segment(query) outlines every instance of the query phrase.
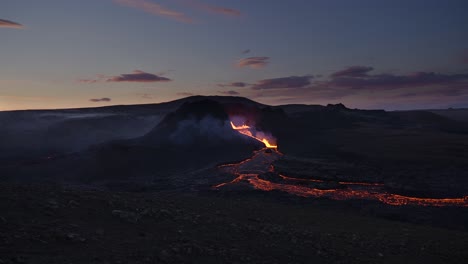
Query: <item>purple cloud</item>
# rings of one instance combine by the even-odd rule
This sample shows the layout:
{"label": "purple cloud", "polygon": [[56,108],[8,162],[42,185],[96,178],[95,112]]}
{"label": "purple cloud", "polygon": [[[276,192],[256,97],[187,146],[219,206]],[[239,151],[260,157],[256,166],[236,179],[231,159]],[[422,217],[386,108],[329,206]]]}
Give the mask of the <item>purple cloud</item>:
{"label": "purple cloud", "polygon": [[24,27],[24,26],[18,23],[12,21],[1,19],[0,20],[0,27],[6,28],[23,29]]}
{"label": "purple cloud", "polygon": [[111,100],[111,98],[104,97],[106,98],[97,98],[91,99],[88,101],[95,102],[110,102]]}
{"label": "purple cloud", "polygon": [[310,80],[314,77],[310,75],[305,75],[307,76],[293,76],[278,78],[267,79],[261,80],[251,86],[251,88],[255,90],[274,89],[300,88],[303,88],[308,86],[311,84]]}
{"label": "purple cloud", "polygon": [[231,82],[233,83],[223,84],[219,84],[216,86],[223,87],[236,87],[240,88],[248,86],[248,84],[243,82]]}
{"label": "purple cloud", "polygon": [[128,74],[123,74],[116,76],[107,76],[99,73],[95,79],[81,79],[77,81],[83,83],[87,83],[110,82],[141,82],[145,83],[154,82],[167,82],[172,81],[171,79],[157,75],[138,70],[136,70],[132,73]]}
{"label": "purple cloud", "polygon": [[118,76],[114,76],[106,80],[108,82],[167,82],[172,81],[171,79],[153,74],[137,70],[136,69],[133,73],[127,74],[122,74]]}
{"label": "purple cloud", "polygon": [[318,103],[339,102],[346,98],[346,102],[367,104],[372,101],[377,105],[381,103],[387,104],[389,99],[403,104],[414,102],[432,102],[436,105],[442,106],[451,102],[465,102],[468,97],[468,73],[450,73],[418,72],[406,74],[370,74],[371,67],[355,67],[353,71],[346,69],[337,74],[333,74],[328,78],[309,80],[288,77],[262,80],[251,86],[256,92],[251,91],[247,96],[273,102],[313,102]]}
{"label": "purple cloud", "polygon": [[195,8],[201,9],[209,12],[227,16],[231,16],[236,17],[241,16],[241,12],[239,10],[235,9],[218,6],[213,5],[205,3],[195,0],[185,0],[186,3]]}
{"label": "purple cloud", "polygon": [[257,69],[264,68],[269,62],[270,57],[248,57],[250,58],[245,58],[238,61],[236,65],[239,67],[249,67],[255,69]]}
{"label": "purple cloud", "polygon": [[150,1],[146,0],[112,0],[117,4],[124,6],[133,8],[138,9],[147,13],[168,18],[173,19],[180,22],[188,23],[192,23],[195,21],[183,13],[163,7],[162,5],[154,3]]}
{"label": "purple cloud", "polygon": [[430,89],[426,89],[422,90],[420,89],[413,91],[409,92],[405,92],[397,94],[396,97],[402,98],[421,97],[425,96],[426,97],[432,97],[437,98],[437,96],[454,97],[460,96],[463,95],[464,91],[467,91],[466,87],[452,86],[450,87],[437,87]]}
{"label": "purple cloud", "polygon": [[328,85],[338,87],[345,87],[357,89],[369,88],[392,89],[407,87],[439,85],[445,85],[454,84],[460,82],[464,82],[468,81],[468,74],[445,74],[430,72],[418,72],[405,75],[383,74],[373,75],[368,75],[357,77],[333,77],[328,83]]}
{"label": "purple cloud", "polygon": [[208,10],[208,11],[224,15],[231,16],[240,16],[241,14],[242,13],[238,10],[229,8],[214,6],[207,5],[203,5],[204,9]]}
{"label": "purple cloud", "polygon": [[352,66],[340,71],[338,71],[336,72],[331,75],[332,78],[343,77],[363,77],[367,76],[368,72],[372,71],[373,69],[372,67],[362,66]]}
{"label": "purple cloud", "polygon": [[230,91],[217,91],[221,94],[230,95],[239,95],[240,93],[236,91],[232,90],[228,90]]}

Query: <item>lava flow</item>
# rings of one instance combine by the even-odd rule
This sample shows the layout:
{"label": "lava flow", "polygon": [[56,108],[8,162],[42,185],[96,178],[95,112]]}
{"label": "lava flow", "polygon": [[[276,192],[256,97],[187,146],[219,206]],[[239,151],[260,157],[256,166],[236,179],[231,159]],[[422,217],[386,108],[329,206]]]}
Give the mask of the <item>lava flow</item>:
{"label": "lava flow", "polygon": [[[304,197],[322,197],[337,200],[347,200],[351,199],[374,200],[379,201],[383,203],[396,206],[403,205],[432,206],[442,207],[443,206],[455,206],[468,207],[468,196],[461,198],[426,198],[406,196],[387,192],[384,184],[380,183],[360,182],[349,182],[343,181],[335,182],[317,179],[302,179],[289,177],[281,174],[275,173],[272,163],[283,155],[277,150],[277,146],[269,143],[268,139],[255,137],[250,131],[250,127],[246,125],[236,126],[231,122],[232,128],[240,133],[253,138],[264,143],[266,147],[265,148],[254,152],[252,157],[238,163],[221,165],[219,168],[237,176],[234,180],[213,186],[215,188],[220,188],[235,184],[246,184],[253,187],[258,190],[269,191],[277,190]],[[273,182],[260,177],[269,171],[269,177],[279,177]],[[316,184],[330,184],[335,188],[317,188]],[[341,188],[336,188],[337,183]]]}
{"label": "lava flow", "polygon": [[277,149],[277,145],[272,143],[270,143],[271,139],[270,140],[265,137],[258,137],[251,132],[251,127],[247,125],[243,124],[244,125],[238,126],[234,125],[232,121],[231,122],[230,121],[232,128],[242,134],[255,139],[263,143],[266,147],[267,148]]}

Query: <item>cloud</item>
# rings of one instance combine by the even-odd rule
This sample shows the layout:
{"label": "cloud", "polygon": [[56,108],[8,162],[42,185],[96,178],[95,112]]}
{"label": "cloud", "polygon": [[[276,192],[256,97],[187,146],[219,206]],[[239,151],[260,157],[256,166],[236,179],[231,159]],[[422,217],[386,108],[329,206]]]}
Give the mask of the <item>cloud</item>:
{"label": "cloud", "polygon": [[221,94],[230,95],[239,95],[240,93],[236,91],[232,90],[228,90],[230,91],[217,91]]}
{"label": "cloud", "polygon": [[127,74],[122,74],[118,76],[114,76],[106,80],[108,82],[167,82],[172,81],[171,79],[153,74],[137,70],[136,69],[133,73]]}
{"label": "cloud", "polygon": [[339,77],[364,77],[368,75],[366,74],[374,69],[372,67],[362,66],[352,66],[340,71],[335,72],[330,76],[334,78]]}
{"label": "cloud", "polygon": [[24,27],[24,26],[18,23],[12,21],[1,19],[0,20],[0,28],[2,27],[6,28],[23,29]]}
{"label": "cloud", "polygon": [[91,99],[88,101],[95,102],[110,102],[111,100],[111,98],[104,97],[106,98],[97,98]]}
{"label": "cloud", "polygon": [[394,97],[403,98],[424,98],[451,97],[458,96],[468,92],[468,74],[456,74],[425,72],[417,72],[408,74],[379,74],[371,75],[367,74],[359,77],[332,77],[331,79],[313,84],[309,89],[320,89],[328,95],[337,98],[347,96],[378,96],[382,98]]}
{"label": "cloud", "polygon": [[110,82],[142,82],[146,83],[153,82],[167,82],[172,81],[171,79],[157,75],[138,70],[136,70],[132,73],[128,74],[123,74],[116,76],[108,76],[100,74],[94,79],[79,79],[78,82],[83,83],[87,83]]}
{"label": "cloud", "polygon": [[464,82],[468,81],[468,74],[445,74],[430,72],[417,72],[404,75],[384,74],[370,75],[365,75],[357,77],[333,77],[328,83],[329,86],[340,87],[345,87],[355,89],[364,89],[368,88],[379,89],[394,89],[408,87],[439,85],[448,85],[457,83],[462,81]]}
{"label": "cloud", "polygon": [[239,10],[228,8],[216,6],[214,6],[203,4],[203,8],[207,10],[208,11],[224,15],[229,16],[240,16],[241,14],[241,12]]}
{"label": "cloud", "polygon": [[247,50],[242,51],[242,54],[247,54],[251,52],[251,50],[249,49],[245,49]]}
{"label": "cloud", "polygon": [[238,61],[236,65],[239,67],[249,67],[255,69],[257,69],[264,68],[269,62],[270,57],[248,57],[250,58],[245,58]]}
{"label": "cloud", "polygon": [[225,88],[223,87],[239,87],[237,88],[247,87],[249,84],[242,82],[231,82],[233,83],[223,84],[218,84],[217,86]]}
{"label": "cloud", "polygon": [[241,12],[239,10],[230,8],[212,5],[204,3],[200,1],[192,0],[186,0],[185,2],[195,8],[201,9],[209,12],[218,14],[228,16],[236,17],[241,16]]}
{"label": "cloud", "polygon": [[267,79],[261,80],[250,87],[255,90],[272,89],[276,89],[299,88],[303,88],[308,86],[311,84],[310,80],[314,77],[310,75],[305,75],[307,76],[294,76],[277,78]]}
{"label": "cloud", "polygon": [[195,21],[183,13],[163,7],[162,5],[154,3],[150,1],[146,0],[112,0],[116,3],[120,5],[129,7],[137,9],[151,14],[168,18],[181,22],[188,23],[192,23]]}
{"label": "cloud", "polygon": [[452,104],[465,104],[468,97],[468,73],[450,73],[418,72],[403,74],[370,74],[372,67],[360,66],[342,70],[337,74],[332,74],[328,78],[314,79],[301,78],[301,76],[269,79],[259,81],[251,87],[256,91],[245,95],[260,100],[275,103],[287,102],[315,103],[344,102],[359,107],[388,107],[394,109],[401,107],[413,107],[417,104],[426,107],[434,106],[441,107]]}
{"label": "cloud", "polygon": [[[289,100],[324,99],[339,99],[344,97],[363,96],[381,96],[382,98],[409,97],[419,97],[438,96],[452,97],[464,95],[468,95],[468,73],[451,73],[417,72],[406,74],[369,74],[373,69],[372,67],[362,66],[354,66],[337,72],[333,74],[328,78],[315,79],[313,75],[283,77],[260,80],[253,84],[249,85],[251,89],[258,92],[249,94],[257,98],[280,98]],[[221,87],[228,87],[227,85]]]}
{"label": "cloud", "polygon": [[407,98],[427,96],[437,97],[438,96],[451,97],[455,97],[460,96],[464,94],[464,92],[468,92],[468,90],[465,85],[464,87],[458,86],[454,85],[456,86],[444,87],[436,87],[428,89],[414,89],[414,91],[398,93],[396,96],[397,97],[403,98]]}

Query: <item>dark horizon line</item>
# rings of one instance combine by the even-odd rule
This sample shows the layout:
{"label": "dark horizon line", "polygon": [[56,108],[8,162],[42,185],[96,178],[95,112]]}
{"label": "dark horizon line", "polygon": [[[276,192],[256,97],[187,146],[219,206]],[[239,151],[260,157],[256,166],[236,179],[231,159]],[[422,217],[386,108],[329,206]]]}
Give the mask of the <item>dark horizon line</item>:
{"label": "dark horizon line", "polygon": [[[328,105],[314,104],[298,104],[300,103],[270,105],[268,104],[260,103],[255,100],[245,97],[241,96],[213,95],[191,95],[177,99],[155,103],[129,104],[117,104],[113,105],[81,107],[65,108],[57,108],[27,109],[3,110],[0,110],[0,113],[9,112],[44,111],[59,111],[63,110],[67,111],[72,110],[100,109],[104,108],[123,107],[142,106],[146,106],[162,104],[166,104],[190,98],[199,97],[224,97],[239,98],[246,99],[259,104],[259,105],[279,107],[278,106],[298,105],[307,106],[321,106],[325,107]],[[351,110],[382,110],[388,112],[414,111],[420,111],[443,110],[459,110],[468,109],[468,107],[463,107],[431,108],[421,108],[401,110],[392,110],[369,108],[348,108],[345,104],[341,103],[331,104],[332,105],[343,104],[347,108]]]}

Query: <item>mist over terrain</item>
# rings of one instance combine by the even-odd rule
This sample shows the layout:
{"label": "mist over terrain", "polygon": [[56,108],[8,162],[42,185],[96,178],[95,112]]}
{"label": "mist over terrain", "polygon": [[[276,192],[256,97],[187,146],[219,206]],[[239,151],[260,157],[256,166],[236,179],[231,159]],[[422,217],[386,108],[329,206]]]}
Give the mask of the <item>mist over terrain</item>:
{"label": "mist over terrain", "polygon": [[[464,110],[410,111],[387,112],[382,110],[366,110],[348,109],[343,104],[326,106],[306,105],[267,106],[239,97],[189,97],[173,102],[151,105],[119,106],[85,109],[0,112],[0,118],[2,179],[17,180],[48,181],[66,183],[104,183],[109,186],[123,181],[142,185],[159,182],[171,182],[168,186],[161,184],[156,188],[174,188],[173,176],[183,171],[206,168],[215,164],[245,158],[254,148],[259,149],[262,143],[242,135],[232,129],[231,122],[251,126],[255,135],[262,137],[269,136],[278,142],[279,150],[291,157],[326,160],[351,165],[337,165],[332,175],[327,172],[321,172],[322,178],[331,177],[338,180],[345,178],[357,180],[365,175],[373,182],[383,182],[402,193],[413,193],[439,197],[464,195],[468,192],[466,158],[468,123],[458,117],[450,118],[452,112]],[[305,163],[304,167],[310,169],[316,165]],[[190,185],[191,179],[186,179],[184,185]],[[281,162],[288,162],[284,157]]]}
{"label": "mist over terrain", "polygon": [[0,136],[1,134],[0,146],[4,150],[0,155],[4,156],[13,156],[46,155],[49,153],[63,153],[84,150],[92,145],[102,143],[111,140],[132,138],[143,135],[149,131],[152,127],[162,119],[162,115],[144,115],[106,112],[84,113],[59,110],[55,112],[50,111],[0,112]]}
{"label": "mist over terrain", "polygon": [[[195,242],[200,236],[211,241],[213,232],[236,232],[245,237],[254,232],[261,240],[274,241],[276,250],[262,258],[282,259],[290,244],[301,254],[308,255],[309,247],[307,243],[294,244],[298,237],[318,241],[317,256],[322,255],[323,245],[328,244],[327,256],[336,256],[344,250],[348,256],[369,251],[367,247],[375,247],[384,254],[408,254],[406,243],[392,247],[395,240],[383,238],[377,242],[367,226],[348,226],[345,240],[354,241],[358,231],[366,248],[351,243],[347,246],[336,246],[343,238],[332,236],[316,238],[313,231],[307,231],[312,220],[293,215],[315,212],[313,219],[343,226],[342,219],[350,219],[354,225],[359,222],[382,225],[379,231],[406,241],[405,234],[394,233],[396,223],[412,230],[410,225],[426,226],[428,231],[412,231],[411,235],[419,247],[425,240],[418,235],[422,232],[430,239],[439,241],[449,233],[454,239],[450,247],[441,242],[437,244],[451,260],[465,257],[461,249],[467,237],[459,233],[468,230],[467,198],[468,194],[468,121],[465,109],[394,111],[349,109],[344,104],[267,106],[242,97],[196,96],[160,104],[118,106],[79,109],[12,111],[0,112],[0,188],[7,197],[15,197],[12,204],[6,203],[2,206],[22,219],[22,212],[14,204],[24,204],[47,197],[45,208],[41,203],[35,206],[39,221],[48,221],[47,214],[82,215],[95,211],[100,216],[91,216],[96,223],[85,222],[83,226],[94,226],[104,218],[112,226],[132,230],[141,224],[162,233],[175,231],[177,235],[167,234],[169,238],[140,235],[165,249],[151,258],[173,263],[194,258],[200,260],[209,253],[225,259],[237,258],[238,254]],[[70,243],[85,243],[90,236],[96,242],[107,236],[84,227],[76,227],[76,231],[50,230],[51,226],[29,233],[42,238],[46,233],[57,234],[57,239],[43,238],[52,243],[61,243],[61,237]],[[282,230],[290,214],[298,221],[297,226]],[[27,196],[13,196],[14,191],[26,188]],[[197,253],[178,252],[186,246]],[[241,243],[237,247],[246,254],[248,247]],[[423,252],[424,259],[435,258],[428,252]],[[105,242],[115,248],[115,240],[110,239]],[[274,233],[281,236],[280,240],[273,240]],[[179,239],[188,239],[193,242],[182,243]],[[165,208],[155,210],[155,204]],[[143,246],[143,251],[154,250]],[[336,234],[335,226],[329,232]],[[202,231],[208,225],[212,229]],[[269,146],[263,140],[273,143]]]}

